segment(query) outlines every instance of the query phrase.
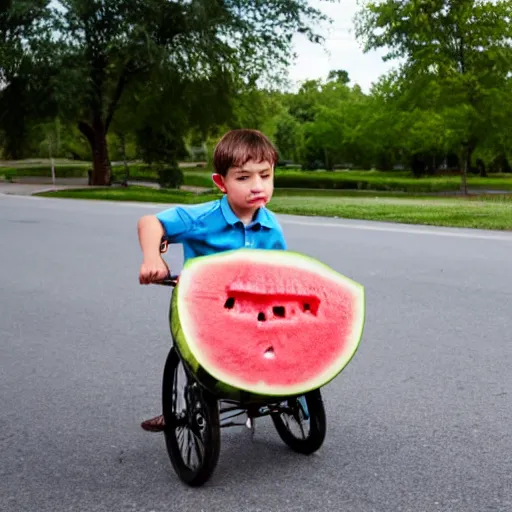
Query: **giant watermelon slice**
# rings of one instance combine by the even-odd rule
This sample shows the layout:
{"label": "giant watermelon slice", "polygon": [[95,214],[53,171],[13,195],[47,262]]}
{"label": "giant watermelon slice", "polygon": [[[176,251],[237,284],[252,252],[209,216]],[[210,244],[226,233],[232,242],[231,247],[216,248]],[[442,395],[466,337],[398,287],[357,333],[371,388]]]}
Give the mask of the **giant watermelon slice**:
{"label": "giant watermelon slice", "polygon": [[185,265],[173,294],[170,314],[171,330],[176,344],[183,358],[202,383],[224,398],[282,397],[301,394],[324,385],[334,378],[349,362],[357,349],[363,332],[365,309],[363,286],[342,275],[319,261],[292,251],[240,249],[191,259]]}

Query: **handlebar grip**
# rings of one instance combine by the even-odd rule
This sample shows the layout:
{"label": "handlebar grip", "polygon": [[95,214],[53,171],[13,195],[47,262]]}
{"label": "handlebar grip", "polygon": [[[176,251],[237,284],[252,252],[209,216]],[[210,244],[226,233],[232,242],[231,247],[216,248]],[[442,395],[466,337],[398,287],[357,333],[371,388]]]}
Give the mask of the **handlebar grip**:
{"label": "handlebar grip", "polygon": [[179,279],[179,275],[175,275],[169,274],[167,277],[160,281],[155,281],[154,284],[156,284],[166,286],[170,286],[175,287],[178,283]]}

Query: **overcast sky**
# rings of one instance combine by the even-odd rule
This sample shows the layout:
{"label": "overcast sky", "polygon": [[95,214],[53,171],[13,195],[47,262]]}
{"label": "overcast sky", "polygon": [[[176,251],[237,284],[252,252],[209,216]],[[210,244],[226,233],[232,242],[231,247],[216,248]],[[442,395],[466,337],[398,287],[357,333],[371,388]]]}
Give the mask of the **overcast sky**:
{"label": "overcast sky", "polygon": [[333,24],[326,24],[325,29],[322,33],[326,40],[323,46],[312,44],[304,37],[295,37],[295,51],[298,57],[295,63],[289,70],[290,79],[297,82],[307,79],[326,78],[331,69],[344,69],[348,72],[352,84],[357,83],[367,93],[372,83],[393,66],[392,62],[383,62],[381,56],[384,52],[363,53],[360,42],[356,42],[353,19],[359,8],[356,0],[339,0],[333,3],[319,0],[310,0],[310,4],[323,12],[333,20]]}

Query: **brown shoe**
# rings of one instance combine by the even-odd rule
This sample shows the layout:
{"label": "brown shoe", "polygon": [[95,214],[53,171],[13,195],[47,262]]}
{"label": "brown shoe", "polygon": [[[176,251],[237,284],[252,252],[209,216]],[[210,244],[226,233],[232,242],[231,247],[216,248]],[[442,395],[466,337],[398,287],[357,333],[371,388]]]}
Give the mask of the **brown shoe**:
{"label": "brown shoe", "polygon": [[164,417],[165,416],[161,415],[147,420],[141,423],[141,427],[145,430],[151,432],[162,432],[165,428],[165,422]]}

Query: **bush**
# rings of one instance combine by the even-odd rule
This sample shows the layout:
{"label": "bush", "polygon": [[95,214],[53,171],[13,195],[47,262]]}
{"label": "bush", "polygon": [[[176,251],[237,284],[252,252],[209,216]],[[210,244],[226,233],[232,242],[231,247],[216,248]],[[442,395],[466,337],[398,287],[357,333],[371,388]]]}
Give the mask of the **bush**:
{"label": "bush", "polygon": [[[145,164],[133,164],[128,166],[128,170],[129,180],[134,181],[139,181],[158,182],[158,174],[156,169],[152,167]],[[114,181],[120,181],[124,180],[125,176],[125,170],[124,165],[120,165],[112,168],[113,176]]]}
{"label": "bush", "polygon": [[492,173],[511,173],[512,169],[509,163],[507,158],[504,154],[500,154],[491,161],[488,171]]}
{"label": "bush", "polygon": [[275,188],[301,188],[347,190],[368,190],[391,191],[415,193],[422,192],[434,192],[442,190],[457,190],[459,186],[458,181],[432,178],[420,179],[409,177],[396,177],[377,172],[328,172],[324,171],[308,172],[278,172],[275,178]]}
{"label": "bush", "polygon": [[184,175],[181,169],[177,166],[172,166],[168,167],[162,167],[158,168],[158,182],[161,188],[172,188],[179,189],[183,185],[184,181]]}

